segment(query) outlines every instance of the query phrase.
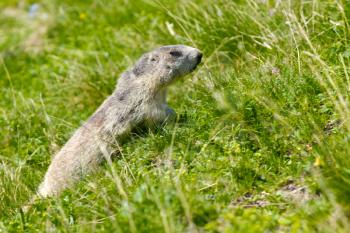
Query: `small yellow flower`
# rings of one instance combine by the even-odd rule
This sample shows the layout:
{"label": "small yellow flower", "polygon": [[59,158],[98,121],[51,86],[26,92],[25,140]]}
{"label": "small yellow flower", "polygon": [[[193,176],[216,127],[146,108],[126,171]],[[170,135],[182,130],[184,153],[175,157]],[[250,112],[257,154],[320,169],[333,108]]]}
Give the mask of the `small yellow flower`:
{"label": "small yellow flower", "polygon": [[322,166],[323,163],[320,157],[318,156],[317,156],[313,165],[316,167]]}
{"label": "small yellow flower", "polygon": [[306,146],[306,150],[309,152],[310,150],[311,152],[313,148],[311,144],[307,144]]}
{"label": "small yellow flower", "polygon": [[81,13],[80,12],[79,17],[81,20],[85,20],[87,16],[86,15],[85,13]]}

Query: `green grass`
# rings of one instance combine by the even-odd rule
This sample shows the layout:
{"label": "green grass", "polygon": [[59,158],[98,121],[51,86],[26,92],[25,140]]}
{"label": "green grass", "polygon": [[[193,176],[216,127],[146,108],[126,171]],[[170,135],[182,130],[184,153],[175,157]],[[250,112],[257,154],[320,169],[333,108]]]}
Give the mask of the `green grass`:
{"label": "green grass", "polygon": [[[273,1],[235,1],[221,0],[175,1],[67,0],[38,1],[40,9],[33,17],[28,17],[28,10],[34,1],[3,0],[0,6],[0,232],[260,232],[344,232],[349,229],[350,207],[350,191],[349,98],[350,72],[349,25],[350,12],[345,1]],[[197,71],[172,86],[169,91],[169,103],[180,116],[176,124],[167,126],[157,131],[131,137],[123,146],[122,152],[111,165],[103,164],[97,173],[91,174],[74,187],[66,191],[59,197],[35,201],[29,212],[24,213],[21,208],[35,193],[53,156],[82,122],[87,119],[113,90],[118,76],[143,53],[165,44],[185,44],[202,49],[205,59]]]}

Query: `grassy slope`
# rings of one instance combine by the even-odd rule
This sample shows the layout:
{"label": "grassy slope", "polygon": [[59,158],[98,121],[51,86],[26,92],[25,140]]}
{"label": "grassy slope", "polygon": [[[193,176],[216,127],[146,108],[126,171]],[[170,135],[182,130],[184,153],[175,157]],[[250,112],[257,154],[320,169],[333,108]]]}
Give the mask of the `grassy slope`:
{"label": "grassy slope", "polygon": [[[0,3],[1,11],[18,8],[16,17],[0,13],[0,83],[1,87],[0,112],[0,231],[101,231],[162,232],[207,231],[211,232],[300,231],[346,231],[349,212],[349,170],[348,121],[348,66],[350,54],[348,47],[348,12],[332,1],[281,1],[214,1],[204,0],[193,2],[183,0],[176,4],[170,2],[100,0],[84,1],[42,1],[40,10],[35,18],[18,17],[26,14],[31,1],[23,1],[19,7],[16,1],[7,0]],[[104,164],[97,173],[91,175],[56,199],[37,201],[28,213],[21,212],[20,208],[34,193],[46,170],[52,156],[77,128],[112,91],[119,74],[144,52],[160,45],[177,43],[186,44],[200,48],[204,53],[204,64],[199,70],[170,88],[169,103],[182,116],[178,123],[155,132],[133,137],[123,147],[122,154],[110,165]],[[303,201],[283,195],[282,190],[290,183],[297,187],[307,187],[308,199]],[[28,40],[32,35],[39,43],[38,49],[33,51]]]}

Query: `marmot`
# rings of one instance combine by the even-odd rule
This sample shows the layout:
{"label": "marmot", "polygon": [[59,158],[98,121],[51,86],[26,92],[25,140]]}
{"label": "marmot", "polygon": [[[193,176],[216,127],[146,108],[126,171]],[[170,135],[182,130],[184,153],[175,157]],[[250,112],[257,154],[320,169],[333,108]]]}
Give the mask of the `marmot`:
{"label": "marmot", "polygon": [[163,123],[166,119],[175,115],[175,111],[168,107],[166,103],[166,87],[175,80],[193,71],[201,61],[202,54],[198,49],[183,45],[171,45],[164,46],[142,55],[133,67],[122,74],[117,82],[116,88],[112,94],[103,103],[96,111],[73,135],[58,153],[54,157],[50,165],[42,183],[39,187],[38,193],[40,197],[46,197],[60,194],[61,191],[70,186],[84,175],[95,169],[98,164],[107,156],[111,153],[111,145],[126,135],[136,126],[144,123],[148,125]]}

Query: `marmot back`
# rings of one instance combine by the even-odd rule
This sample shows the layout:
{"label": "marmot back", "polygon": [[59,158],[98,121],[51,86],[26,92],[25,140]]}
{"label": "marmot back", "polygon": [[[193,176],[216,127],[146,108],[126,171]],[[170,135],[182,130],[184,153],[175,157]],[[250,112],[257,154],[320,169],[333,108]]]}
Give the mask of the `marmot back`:
{"label": "marmot back", "polygon": [[54,157],[50,165],[42,183],[39,188],[38,192],[41,197],[45,197],[59,194],[63,190],[71,185],[87,173],[93,171],[102,160],[110,155],[114,144],[118,144],[119,139],[129,133],[132,128],[140,124],[145,123],[149,125],[162,123],[167,119],[174,116],[176,112],[167,106],[166,101],[166,87],[175,80],[184,76],[194,70],[201,61],[202,54],[198,49],[183,45],[171,45],[161,47],[145,54],[140,58],[132,68],[122,74],[119,79],[115,91],[103,103],[96,111],[73,135],[58,153]]}

